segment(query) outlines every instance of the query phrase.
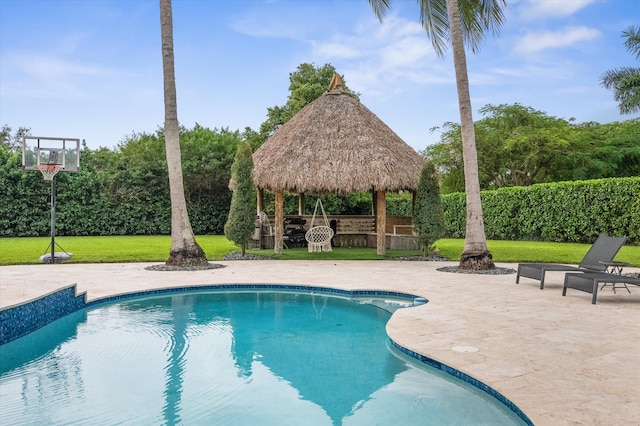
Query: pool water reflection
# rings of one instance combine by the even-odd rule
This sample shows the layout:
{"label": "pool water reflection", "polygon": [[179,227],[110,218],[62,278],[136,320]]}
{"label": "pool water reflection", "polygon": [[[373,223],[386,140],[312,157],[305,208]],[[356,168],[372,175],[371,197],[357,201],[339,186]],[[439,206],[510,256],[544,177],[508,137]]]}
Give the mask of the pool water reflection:
{"label": "pool water reflection", "polygon": [[524,424],[521,420],[497,401],[473,387],[438,371],[414,364],[391,350],[384,327],[391,314],[380,308],[329,295],[285,292],[197,292],[133,299],[101,306],[65,317],[36,332],[0,347],[0,424],[116,424],[230,424],[234,425],[331,424],[472,424],[477,425]]}

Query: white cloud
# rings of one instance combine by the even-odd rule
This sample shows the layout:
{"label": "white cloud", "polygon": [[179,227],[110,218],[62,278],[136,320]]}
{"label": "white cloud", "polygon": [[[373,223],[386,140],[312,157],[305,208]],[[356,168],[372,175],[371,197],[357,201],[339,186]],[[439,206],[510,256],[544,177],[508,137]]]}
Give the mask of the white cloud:
{"label": "white cloud", "polygon": [[518,41],[515,45],[515,51],[519,53],[532,53],[541,51],[547,49],[565,47],[573,45],[577,43],[594,39],[601,35],[600,31],[584,26],[570,27],[555,31],[550,31],[532,32],[527,34]]}
{"label": "white cloud", "polygon": [[61,99],[65,102],[84,101],[91,99],[102,99],[121,96],[144,100],[149,98],[150,92],[147,82],[155,77],[139,73],[135,73],[125,70],[97,65],[63,57],[35,52],[10,52],[2,57],[0,61],[3,71],[3,78],[0,84],[4,97],[13,98]]}
{"label": "white cloud", "polygon": [[309,21],[310,8],[296,12],[288,11],[266,21],[256,11],[252,10],[228,21],[234,31],[254,37],[279,38],[293,40],[297,43],[308,43],[309,51],[296,55],[301,62],[330,63],[337,68],[338,72],[344,74],[351,89],[373,96],[398,92],[413,91],[416,85],[453,83],[450,70],[441,58],[437,58],[425,31],[416,19],[404,19],[393,13],[387,16],[381,24],[369,10],[365,9],[366,13],[358,18],[357,22],[346,25],[333,25],[330,21],[319,19]]}
{"label": "white cloud", "polygon": [[595,2],[595,0],[530,0],[522,5],[521,16],[525,19],[552,18],[561,18],[569,16],[584,8],[590,4]]}
{"label": "white cloud", "polygon": [[230,28],[241,34],[256,37],[279,38],[289,38],[294,39],[304,32],[296,23],[296,21],[290,21],[283,19],[272,18],[267,21],[261,21],[252,17],[243,17],[245,18],[229,22]]}
{"label": "white cloud", "polygon": [[78,63],[51,56],[43,55],[15,55],[12,60],[16,60],[23,72],[35,76],[46,79],[51,78],[68,78],[82,76],[102,77],[113,72],[106,68]]}
{"label": "white cloud", "polygon": [[326,57],[339,58],[355,58],[362,55],[362,51],[351,45],[347,42],[340,41],[328,42],[321,42],[311,41],[315,54]]}
{"label": "white cloud", "polygon": [[570,86],[564,87],[556,90],[556,93],[561,94],[586,94],[593,93],[598,90],[599,90],[599,86]]}
{"label": "white cloud", "polygon": [[306,7],[287,7],[277,2],[266,2],[249,8],[239,7],[239,12],[233,12],[226,19],[228,27],[235,32],[252,37],[265,38],[275,38],[295,40],[304,40],[316,31],[326,30],[329,26],[325,20],[319,18],[325,16],[324,12],[320,10],[318,5],[310,4]]}
{"label": "white cloud", "polygon": [[[435,55],[432,45],[421,26],[415,22],[389,15],[382,24],[372,19],[356,25],[351,33],[340,33],[327,40],[314,40],[312,44],[316,62],[327,61],[339,67],[339,72],[343,73],[352,89],[371,96],[375,96],[409,90],[411,85],[442,84],[449,84],[454,81],[444,61]],[[337,64],[336,59],[341,60]]]}
{"label": "white cloud", "polygon": [[407,37],[394,40],[393,43],[383,47],[380,52],[380,58],[383,64],[393,67],[411,67],[422,62],[422,60],[432,55],[433,49],[431,45],[426,39],[422,39],[418,37]]}
{"label": "white cloud", "polygon": [[538,61],[537,64],[522,63],[514,67],[493,67],[486,70],[492,76],[501,83],[506,79],[513,81],[534,80],[542,80],[547,81],[551,79],[564,79],[571,78],[573,74],[571,73],[572,66],[566,62],[549,61],[543,62]]}
{"label": "white cloud", "polygon": [[47,98],[62,96],[67,99],[74,98],[87,98],[89,94],[86,87],[83,87],[82,81],[102,79],[111,72],[104,68],[70,61],[46,54],[14,52],[2,57],[3,78],[2,89],[4,96],[15,97]]}
{"label": "white cloud", "polygon": [[382,25],[378,25],[378,28],[375,34],[375,37],[381,39],[395,39],[420,35],[423,35],[426,40],[426,35],[425,31],[418,22],[408,20],[394,16],[390,16],[383,21]]}

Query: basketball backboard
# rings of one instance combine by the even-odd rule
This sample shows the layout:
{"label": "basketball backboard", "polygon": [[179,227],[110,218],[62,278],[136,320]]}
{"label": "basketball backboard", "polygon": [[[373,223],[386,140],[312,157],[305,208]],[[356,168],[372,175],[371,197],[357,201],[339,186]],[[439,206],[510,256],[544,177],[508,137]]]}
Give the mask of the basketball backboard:
{"label": "basketball backboard", "polygon": [[78,172],[80,168],[80,139],[47,137],[23,136],[23,157],[22,161],[23,169],[37,171],[39,165],[53,165],[58,166],[60,171],[71,172]]}

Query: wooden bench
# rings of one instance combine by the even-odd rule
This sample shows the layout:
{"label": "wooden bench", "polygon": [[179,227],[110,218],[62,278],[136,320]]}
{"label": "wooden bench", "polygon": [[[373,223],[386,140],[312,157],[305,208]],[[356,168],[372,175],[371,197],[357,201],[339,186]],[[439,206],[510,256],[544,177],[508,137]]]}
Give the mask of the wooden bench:
{"label": "wooden bench", "polygon": [[375,233],[375,220],[373,217],[364,216],[360,217],[341,217],[337,219],[336,230],[336,235],[357,234],[362,234]]}
{"label": "wooden bench", "polygon": [[[398,225],[393,225],[393,235],[409,235],[409,236],[413,235],[413,231],[414,225],[412,224],[396,224]],[[399,232],[397,231],[402,231],[400,230],[404,230],[404,232]]]}

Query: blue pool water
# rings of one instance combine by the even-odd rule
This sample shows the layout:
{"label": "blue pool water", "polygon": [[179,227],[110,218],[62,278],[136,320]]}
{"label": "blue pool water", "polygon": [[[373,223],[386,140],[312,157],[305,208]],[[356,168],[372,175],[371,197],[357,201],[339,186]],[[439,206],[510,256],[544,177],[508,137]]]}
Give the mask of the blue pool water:
{"label": "blue pool water", "polygon": [[285,292],[193,292],[125,300],[74,313],[22,338],[0,346],[0,425],[112,424],[275,425],[520,425],[522,420],[489,395],[442,372],[418,364],[391,349],[384,327],[391,314],[376,306],[334,296]]}

